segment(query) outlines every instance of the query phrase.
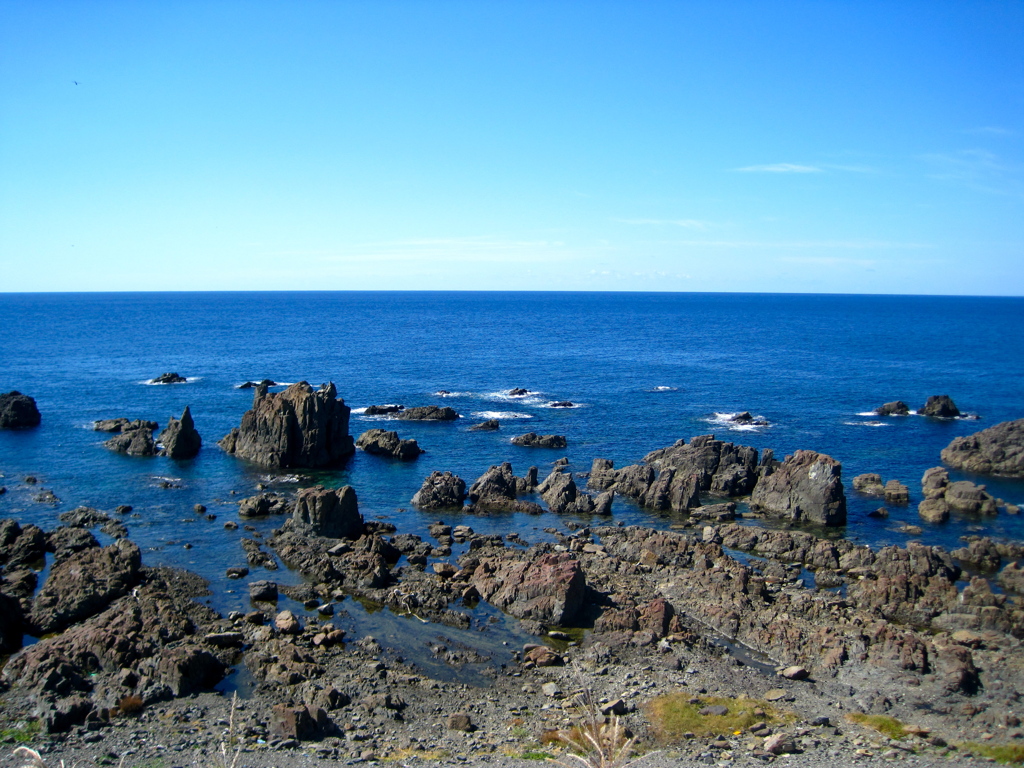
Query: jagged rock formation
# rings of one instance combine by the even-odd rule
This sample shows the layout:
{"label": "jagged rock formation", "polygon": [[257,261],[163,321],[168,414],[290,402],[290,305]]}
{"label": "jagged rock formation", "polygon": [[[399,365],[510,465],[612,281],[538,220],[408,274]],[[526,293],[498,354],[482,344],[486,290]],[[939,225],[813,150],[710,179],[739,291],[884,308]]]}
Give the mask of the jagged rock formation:
{"label": "jagged rock formation", "polygon": [[130,455],[146,457],[157,455],[157,449],[153,438],[152,429],[148,427],[149,422],[137,420],[123,426],[121,432],[105,442],[104,446],[113,451]]}
{"label": "jagged rock formation", "polygon": [[883,496],[885,491],[881,476],[876,473],[866,473],[854,477],[852,482],[854,490],[859,493],[870,496]]}
{"label": "jagged rock formation", "polygon": [[910,414],[909,406],[901,400],[889,402],[877,407],[874,411],[875,415],[883,416],[896,415],[905,416]]}
{"label": "jagged rock formation", "polygon": [[941,452],[942,461],[952,467],[972,473],[998,475],[1013,477],[1024,477],[1024,418],[1013,421],[1003,422],[968,436],[956,438]]}
{"label": "jagged rock formation", "polygon": [[525,447],[558,448],[563,448],[567,447],[567,442],[565,437],[560,435],[541,435],[532,432],[513,437],[511,441],[514,445]]}
{"label": "jagged rock formation", "polygon": [[449,472],[434,471],[429,477],[425,479],[421,487],[413,497],[411,503],[418,508],[428,510],[451,509],[457,509],[462,507],[466,498],[466,483],[460,477]]}
{"label": "jagged rock formation", "polygon": [[154,431],[158,428],[158,423],[153,421],[143,420],[132,420],[122,417],[112,419],[98,420],[92,423],[94,431],[113,433],[120,433],[138,428],[144,428]]}
{"label": "jagged rock formation", "polygon": [[469,487],[468,496],[471,503],[468,511],[479,513],[498,512],[524,512],[532,514],[543,513],[543,508],[536,503],[517,499],[518,494],[534,492],[538,484],[538,467],[530,467],[525,477],[521,478],[514,476],[510,462],[506,462],[500,465],[491,467]]}
{"label": "jagged rock formation", "polygon": [[560,514],[609,514],[613,495],[613,491],[606,491],[596,499],[579,490],[571,475],[562,471],[560,467],[556,467],[542,483],[537,486],[536,490],[548,505],[552,512]]}
{"label": "jagged rock formation", "polygon": [[161,454],[174,459],[184,460],[193,458],[198,455],[202,444],[202,439],[195,427],[190,408],[186,406],[180,419],[170,418],[167,427],[159,434],[158,441],[162,446]]}
{"label": "jagged rock formation", "polygon": [[829,456],[811,451],[800,450],[787,457],[780,467],[757,483],[750,500],[750,508],[778,517],[799,521],[813,522],[829,526],[845,525],[846,520],[846,501],[841,479],[841,464]]}
{"label": "jagged rock formation", "polygon": [[0,429],[14,429],[29,428],[37,426],[41,423],[41,416],[34,399],[17,391],[0,394]]}
{"label": "jagged rock formation", "polygon": [[243,415],[241,426],[233,430],[218,443],[226,452],[264,466],[287,468],[302,467],[313,468],[337,465],[354,453],[354,444],[348,430],[350,410],[336,394],[334,383],[324,385],[316,391],[303,380],[279,393],[270,393],[263,383],[256,388],[252,408]]}
{"label": "jagged rock formation", "polygon": [[415,459],[424,452],[418,445],[416,440],[412,439],[401,440],[396,432],[379,429],[371,429],[360,435],[356,442],[356,446],[368,453],[386,456],[402,460],[411,460]]}
{"label": "jagged rock formation", "polygon": [[428,406],[413,407],[401,409],[396,415],[396,419],[405,420],[453,421],[460,418],[459,414],[453,409],[449,407],[440,407],[432,405]]}
{"label": "jagged rock formation", "polygon": [[273,492],[268,492],[245,498],[239,502],[239,516],[244,518],[261,517],[273,514],[288,514],[291,510],[291,505],[285,497]]}
{"label": "jagged rock formation", "polygon": [[358,510],[356,491],[350,486],[345,486],[339,489],[325,489],[322,485],[301,490],[296,500],[292,519],[297,523],[308,525],[314,535],[329,538],[359,539],[365,532],[364,521]]}
{"label": "jagged rock formation", "polygon": [[955,418],[962,414],[948,395],[934,395],[929,397],[924,406],[916,411],[920,415],[942,418]]}
{"label": "jagged rock formation", "polygon": [[922,491],[925,498],[919,505],[918,510],[920,516],[928,522],[942,522],[948,519],[951,512],[976,515],[995,515],[998,510],[996,500],[985,491],[985,487],[966,481],[950,482],[948,472],[941,467],[927,469],[922,478]]}

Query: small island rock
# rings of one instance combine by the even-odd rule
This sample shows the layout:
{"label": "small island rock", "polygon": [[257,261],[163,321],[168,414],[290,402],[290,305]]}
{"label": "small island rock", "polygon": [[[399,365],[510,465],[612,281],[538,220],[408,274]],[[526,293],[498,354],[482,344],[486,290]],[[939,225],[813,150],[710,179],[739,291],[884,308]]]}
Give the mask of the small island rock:
{"label": "small island rock", "polygon": [[34,399],[17,391],[0,394],[0,428],[7,429],[18,429],[36,427],[41,423],[41,415]]}
{"label": "small island rock", "polygon": [[180,419],[171,418],[167,426],[160,434],[158,440],[163,446],[161,453],[173,459],[189,460],[198,455],[202,444],[201,437],[195,428],[189,407],[186,406]]}
{"label": "small island rock", "polygon": [[874,410],[875,415],[886,416],[892,415],[905,416],[910,414],[909,406],[903,401],[898,400],[883,404]]}
{"label": "small island rock", "polygon": [[520,436],[513,437],[511,441],[514,445],[525,447],[562,448],[567,447],[567,442],[565,437],[561,435],[541,435],[531,432]]}
{"label": "small island rock", "polygon": [[973,473],[1017,477],[1024,477],[1024,418],[1013,421],[1003,422],[976,433],[954,439],[941,453],[942,461],[954,468]]}
{"label": "small island rock", "polygon": [[928,398],[925,405],[916,412],[920,415],[942,418],[955,418],[962,414],[948,395],[935,395]]}
{"label": "small island rock", "polygon": [[148,382],[154,384],[167,384],[186,383],[187,381],[186,377],[181,376],[176,372],[166,372]]}
{"label": "small island rock", "polygon": [[386,456],[403,460],[414,460],[425,451],[418,446],[416,439],[400,439],[396,432],[379,429],[371,429],[360,435],[356,442],[356,446],[367,453]]}

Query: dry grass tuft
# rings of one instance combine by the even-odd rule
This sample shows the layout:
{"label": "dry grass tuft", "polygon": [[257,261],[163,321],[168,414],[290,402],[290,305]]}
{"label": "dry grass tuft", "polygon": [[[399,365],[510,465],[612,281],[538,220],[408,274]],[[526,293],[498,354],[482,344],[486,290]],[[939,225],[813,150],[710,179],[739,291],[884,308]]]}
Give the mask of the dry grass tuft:
{"label": "dry grass tuft", "polygon": [[857,713],[850,713],[845,716],[848,721],[870,728],[894,740],[902,740],[910,733],[903,723],[895,718],[886,715]]}

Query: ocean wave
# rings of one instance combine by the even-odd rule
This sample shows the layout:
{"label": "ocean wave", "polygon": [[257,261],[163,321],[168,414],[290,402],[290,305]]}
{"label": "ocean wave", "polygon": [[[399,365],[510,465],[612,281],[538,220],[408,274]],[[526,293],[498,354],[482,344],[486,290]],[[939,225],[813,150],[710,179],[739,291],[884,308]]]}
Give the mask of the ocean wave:
{"label": "ocean wave", "polygon": [[153,379],[138,381],[137,384],[148,386],[170,386],[194,383],[195,382],[202,380],[203,377],[199,376],[192,376],[188,377],[185,377],[187,381],[183,382],[163,383],[157,382]]}
{"label": "ocean wave", "polygon": [[678,387],[666,386],[657,386],[645,391],[655,393],[668,392],[673,392],[678,391]]}
{"label": "ocean wave", "polygon": [[[892,425],[880,421],[846,421],[848,422],[843,422],[845,425],[852,426],[883,427],[891,426]],[[863,415],[862,413],[857,415]]]}
{"label": "ocean wave", "polygon": [[865,417],[871,417],[880,415],[873,411],[866,412],[859,412],[854,415]]}
{"label": "ocean wave", "polygon": [[510,390],[487,393],[484,398],[501,402],[507,402],[525,405],[541,405],[545,402],[541,399],[542,392],[527,390],[526,394],[510,394]]}
{"label": "ocean wave", "polygon": [[474,393],[467,391],[456,391],[440,390],[432,394],[435,396],[444,398],[453,397],[471,397]]}
{"label": "ocean wave", "polygon": [[296,483],[300,482],[300,476],[296,475],[275,475],[265,474],[259,476],[260,481],[264,483]]}
{"label": "ocean wave", "polygon": [[367,405],[363,407],[352,407],[350,413],[356,415],[360,414],[364,414],[368,407]]}
{"label": "ocean wave", "polygon": [[706,422],[717,426],[721,426],[733,431],[755,432],[772,426],[762,415],[751,416],[752,421],[735,421],[734,419],[742,414],[748,412],[714,412],[712,415],[703,419]]}
{"label": "ocean wave", "polygon": [[[573,409],[582,407],[585,405],[577,402],[565,401],[551,401],[543,404],[543,407],[547,408],[564,409]],[[567,405],[560,405],[557,403],[571,403]]]}
{"label": "ocean wave", "polygon": [[474,417],[484,419],[530,419],[535,417],[531,414],[511,411],[481,411],[470,414]]}

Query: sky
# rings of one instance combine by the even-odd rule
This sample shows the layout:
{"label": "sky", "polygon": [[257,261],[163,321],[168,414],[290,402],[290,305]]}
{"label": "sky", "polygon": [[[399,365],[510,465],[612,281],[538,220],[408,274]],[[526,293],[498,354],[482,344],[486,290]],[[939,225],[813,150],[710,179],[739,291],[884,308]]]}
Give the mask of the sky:
{"label": "sky", "polygon": [[0,291],[277,290],[491,290],[688,291],[1024,295],[1024,2],[909,0],[534,2],[530,0],[217,1],[0,0]]}

